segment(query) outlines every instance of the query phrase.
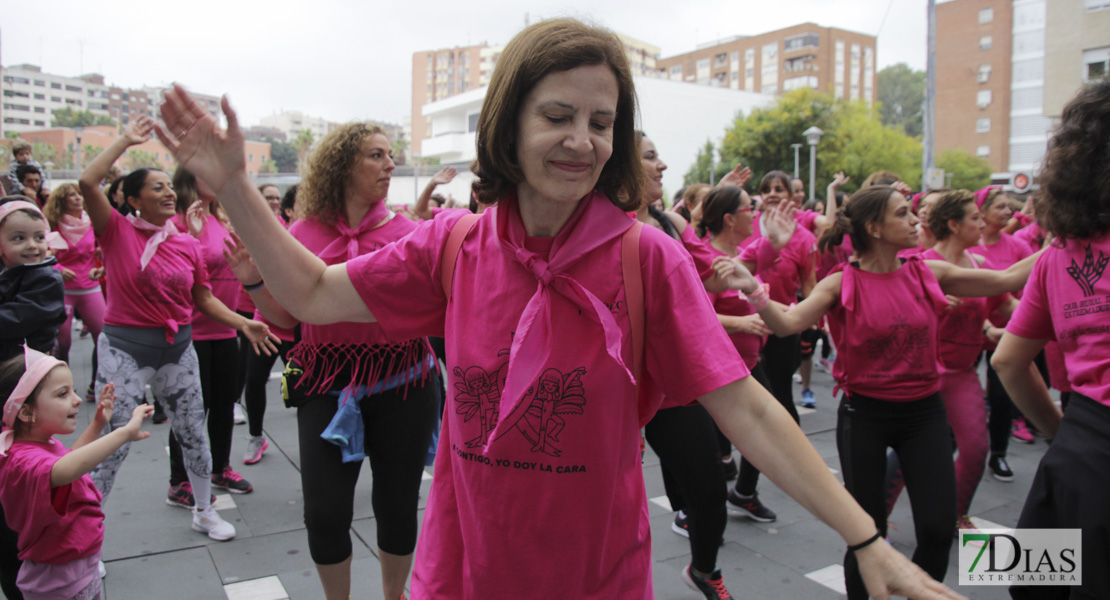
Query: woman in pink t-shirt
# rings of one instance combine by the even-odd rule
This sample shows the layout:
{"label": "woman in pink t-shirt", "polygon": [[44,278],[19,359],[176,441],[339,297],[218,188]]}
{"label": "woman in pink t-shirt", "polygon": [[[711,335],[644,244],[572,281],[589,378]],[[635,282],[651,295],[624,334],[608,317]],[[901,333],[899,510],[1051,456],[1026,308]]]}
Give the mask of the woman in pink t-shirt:
{"label": "woman in pink t-shirt", "polygon": [[[945,293],[966,297],[996,295],[1018,287],[1024,282],[1033,263],[1029,259],[1004,272],[981,269],[961,269],[945,261],[923,261],[920,257],[898,258],[898,251],[918,244],[917,220],[904,196],[891,186],[873,186],[855,193],[820,242],[824,247],[848,233],[859,258],[819,282],[812,295],[788,312],[771,303],[758,312],[777,335],[800,332],[828,313],[830,329],[838,350],[833,375],[844,394],[838,414],[838,446],[846,487],[874,519],[875,526],[885,534],[887,524],[884,491],[888,447],[897,452],[912,502],[917,544],[913,560],[939,581],[945,577],[956,518],[956,495],[949,429],[939,391],[937,331],[948,306]],[[845,556],[845,575],[849,598],[867,597],[854,555]],[[759,286],[749,275],[741,289],[756,292]],[[722,264],[718,270],[741,268]]]}
{"label": "woman in pink t-shirt", "polygon": [[[191,527],[218,541],[234,538],[235,527],[221,518],[211,504],[211,457],[204,436],[204,412],[196,353],[190,340],[194,307],[219,323],[243,331],[254,342],[273,352],[267,326],[237,315],[212,294],[200,246],[192,236],[179,234],[170,220],[175,216],[176,198],[168,174],[156,169],[137,169],[127,176],[122,186],[125,199],[138,213],[124,217],[114,209],[98,185],[114,162],[131,146],[146,142],[154,123],[145,116],[138,118],[84,170],[79,181],[93,229],[102,247],[110,289],[104,328],[98,344],[99,364],[96,387],[114,384],[121,408],[108,424],[113,430],[127,423],[123,414],[141,403],[148,382],[157,400],[163,404],[173,432],[180,443],[195,502]],[[126,444],[93,469],[91,476],[105,498],[110,492],[130,446]]]}
{"label": "woman in pink t-shirt", "polygon": [[[1082,586],[1010,588],[1014,598],[1110,598],[1110,572],[1103,567],[1110,563],[1110,476],[1106,467],[1110,462],[1110,328],[1110,278],[1106,271],[1110,260],[1110,168],[1105,143],[1110,136],[1110,81],[1103,80],[1085,87],[1063,110],[1062,120],[1050,141],[1040,177],[1042,197],[1038,206],[1038,221],[1054,239],[1037,262],[1020,303],[991,361],[1016,406],[1054,442],[1042,459],[1018,524],[1018,528],[1082,528],[1082,562],[1095,568],[1084,569]],[[1062,352],[1073,394],[1063,416],[1053,403],[1043,380],[1029,367],[1049,339],[1057,341]]]}
{"label": "woman in pink t-shirt", "polygon": [[[60,234],[68,247],[55,253],[65,283],[66,321],[59,330],[54,356],[67,362],[73,331],[73,318],[76,312],[92,333],[95,344],[102,329],[106,304],[98,281],[90,276],[96,267],[96,242],[89,218],[84,209],[84,201],[76,184],[61,184],[53,191],[43,211],[52,230]],[[96,356],[94,351],[93,368],[94,374],[96,369]]]}
{"label": "woman in pink t-shirt", "polygon": [[[640,429],[666,398],[673,405],[701,402],[721,427],[776,483],[833,526],[855,548],[876,594],[888,587],[917,598],[955,598],[879,540],[873,521],[855,505],[784,410],[750,377],[704,297],[691,304],[690,290],[701,284],[687,254],[674,252],[674,242],[653,228],[635,225],[625,212],[638,207],[644,177],[634,138],[635,94],[624,48],[612,32],[557,18],[529,26],[506,46],[492,79],[478,124],[477,162],[482,200],[496,204],[465,229],[453,229],[463,215],[454,213],[425,223],[404,239],[343,265],[328,266],[303,249],[273,221],[246,174],[241,130],[227,100],[228,132],[179,87],[167,91],[159,137],[188,167],[214,186],[274,295],[305,322],[378,322],[394,338],[441,333],[447,341],[451,394],[413,576],[413,598],[652,598],[649,529],[640,455]],[[643,290],[643,347],[633,343],[621,267],[625,232],[638,231]],[[443,272],[443,252],[453,231],[460,231],[456,268]],[[642,347],[643,395],[632,379]]]}

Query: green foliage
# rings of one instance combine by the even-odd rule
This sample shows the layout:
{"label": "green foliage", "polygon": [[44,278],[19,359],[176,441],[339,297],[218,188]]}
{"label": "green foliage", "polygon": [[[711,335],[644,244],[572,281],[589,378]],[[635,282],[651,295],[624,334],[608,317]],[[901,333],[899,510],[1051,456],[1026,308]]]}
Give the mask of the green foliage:
{"label": "green foliage", "polygon": [[950,176],[950,187],[961,189],[976,190],[989,185],[992,168],[988,161],[984,159],[961,150],[945,150],[937,160],[937,167],[945,170],[946,177]]}
{"label": "green foliage", "polygon": [[110,117],[102,115],[95,115],[90,111],[76,111],[70,107],[65,108],[52,111],[52,119],[51,123],[53,127],[76,127],[99,126],[105,125],[110,126],[118,125]]}
{"label": "green foliage", "polygon": [[268,141],[271,145],[271,158],[276,165],[276,172],[283,173],[293,173],[297,172],[298,158],[298,153],[296,147],[291,143],[269,139]]}
{"label": "green foliage", "polygon": [[396,165],[405,165],[407,161],[407,152],[410,146],[409,141],[403,138],[398,138],[391,141],[391,150],[393,154],[393,159]]}
{"label": "green foliage", "polygon": [[903,130],[907,135],[915,137],[922,135],[923,127],[923,105],[925,94],[926,72],[913,70],[903,62],[883,69],[877,75],[877,94],[880,105],[880,116],[883,124]]}
{"label": "green foliage", "polygon": [[271,159],[265,159],[263,162],[259,172],[268,174],[273,173],[278,173],[277,163]]}
{"label": "green foliage", "polygon": [[7,139],[19,139],[19,133],[15,131],[7,131],[5,132],[4,133],[4,138]]}
{"label": "green foliage", "polygon": [[36,141],[32,143],[32,154],[35,160],[44,166],[49,162],[55,163],[55,168],[62,167],[58,163],[58,158],[57,153],[54,147],[41,141]]}
{"label": "green foliage", "polygon": [[[835,101],[830,94],[821,94],[809,89],[802,89],[781,95],[775,105],[765,109],[757,109],[746,117],[740,115],[726,132],[720,152],[723,164],[730,168],[739,162],[751,168],[754,176],[748,188],[754,190],[765,173],[776,169],[792,173],[794,161],[793,143],[807,144],[803,132],[811,126],[817,126],[825,132],[817,147],[816,192],[820,196],[836,172],[842,170],[852,179],[843,191],[850,193],[872,172],[882,169],[898,172],[911,186],[917,187],[921,177],[921,147],[920,142],[880,122],[875,110],[860,102]],[[809,149],[807,145],[801,149],[800,176],[808,184],[808,162]]]}
{"label": "green foliage", "polygon": [[159,166],[160,162],[156,154],[146,151],[133,149],[127,152],[124,158],[124,163],[127,170],[130,171],[141,168]]}
{"label": "green foliage", "polygon": [[684,187],[697,183],[717,183],[735,164],[717,160],[716,149],[711,140],[707,140],[705,146],[699,149],[694,163],[684,176]]}

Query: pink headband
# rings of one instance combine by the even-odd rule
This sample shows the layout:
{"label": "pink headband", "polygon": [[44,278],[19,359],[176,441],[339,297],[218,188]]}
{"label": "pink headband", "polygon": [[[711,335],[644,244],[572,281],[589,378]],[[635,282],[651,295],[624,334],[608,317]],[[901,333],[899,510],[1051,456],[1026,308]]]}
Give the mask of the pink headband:
{"label": "pink headband", "polygon": [[923,191],[913,195],[911,199],[911,206],[913,214],[917,214],[921,201],[925,196],[928,192]]}
{"label": "pink headband", "polygon": [[4,431],[0,433],[0,455],[6,455],[14,440],[14,422],[18,412],[26,400],[47,374],[56,366],[67,364],[62,361],[33,349],[24,345],[25,370],[13,391],[4,404],[2,421],[5,427]]}
{"label": "pink headband", "polygon": [[[21,200],[17,200],[0,205],[0,224],[11,214],[22,209],[31,210],[41,216],[44,222],[46,222],[46,217],[38,206],[31,202]],[[47,234],[46,239],[48,247],[56,250],[63,249],[67,249],[68,245],[59,233],[51,231],[48,224],[46,226]]]}
{"label": "pink headband", "polygon": [[981,210],[988,197],[993,190],[1001,190],[1003,186],[995,185],[992,185],[979,189],[975,194],[975,200],[977,207]]}

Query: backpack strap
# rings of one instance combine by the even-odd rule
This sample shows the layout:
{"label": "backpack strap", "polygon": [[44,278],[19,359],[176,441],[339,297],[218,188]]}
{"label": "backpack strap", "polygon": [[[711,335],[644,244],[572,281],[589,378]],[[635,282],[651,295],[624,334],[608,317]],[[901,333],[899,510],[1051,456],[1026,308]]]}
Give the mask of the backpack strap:
{"label": "backpack strap", "polygon": [[479,214],[468,214],[460,219],[453,225],[443,250],[441,269],[441,280],[446,299],[450,300],[456,263],[463,242],[480,216]]}
{"label": "backpack strap", "polygon": [[641,385],[641,374],[643,366],[645,316],[643,287],[639,248],[639,242],[643,226],[642,222],[637,221],[633,226],[622,235],[621,261],[623,279],[630,323],[633,349],[633,364],[632,369],[637,385]]}

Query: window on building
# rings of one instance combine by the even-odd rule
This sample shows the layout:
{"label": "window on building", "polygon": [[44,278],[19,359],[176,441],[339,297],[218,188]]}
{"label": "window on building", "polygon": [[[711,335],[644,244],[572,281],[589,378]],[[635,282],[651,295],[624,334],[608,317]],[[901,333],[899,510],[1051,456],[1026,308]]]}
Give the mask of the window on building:
{"label": "window on building", "polygon": [[45,87],[45,81],[43,80],[34,80],[34,85],[40,87]]}
{"label": "window on building", "polygon": [[991,90],[980,90],[977,94],[977,104],[980,109],[985,108],[991,104],[992,99],[992,95]]}
{"label": "window on building", "polygon": [[714,66],[718,66],[718,67],[727,65],[728,60],[727,53],[720,53],[714,56]]}
{"label": "window on building", "polygon": [[21,92],[9,89],[8,90],[4,90],[3,94],[5,97],[9,97],[30,98],[30,94],[25,92]]}
{"label": "window on building", "polygon": [[735,51],[731,53],[731,57],[730,57],[732,62],[738,62],[740,59],[740,55],[739,51]]}
{"label": "window on building", "polygon": [[1085,51],[1083,56],[1084,66],[1085,81],[1090,82],[1107,76],[1110,71],[1110,47],[1105,47]]}
{"label": "window on building", "polygon": [[978,145],[976,151],[976,156],[984,158],[989,157],[990,153],[990,145]]}
{"label": "window on building", "polygon": [[683,69],[682,65],[678,65],[670,67],[670,74],[673,76],[677,75],[681,76]]}
{"label": "window on building", "polygon": [[978,22],[981,24],[985,24],[993,22],[993,8],[984,8],[979,11],[978,16]]}
{"label": "window on building", "polygon": [[43,94],[36,94],[38,93],[34,94],[34,99],[39,100],[43,100],[45,99],[45,95]]}
{"label": "window on building", "polygon": [[803,48],[817,48],[819,45],[819,35],[815,33],[808,33],[789,37],[784,40],[784,51],[788,51],[797,50]]}
{"label": "window on building", "polygon": [[977,77],[979,83],[986,83],[989,81],[992,69],[990,63],[980,63],[978,73],[978,79]]}
{"label": "window on building", "polygon": [[1110,0],[1085,0],[1085,6],[1087,11],[1094,11],[1106,9],[1110,9]]}
{"label": "window on building", "polygon": [[70,85],[65,85],[65,90],[67,91],[76,92],[80,93],[82,90],[82,88],[78,86]]}
{"label": "window on building", "polygon": [[45,113],[45,108],[43,107],[35,107],[34,110],[35,113]]}
{"label": "window on building", "polygon": [[27,84],[31,82],[28,78],[12,76],[5,76],[3,79],[5,82],[19,84]]}
{"label": "window on building", "polygon": [[62,89],[62,87],[61,83],[55,82],[51,82],[50,88],[55,89]]}
{"label": "window on building", "polygon": [[469,115],[468,116],[468,132],[476,132],[478,123],[480,113],[474,113]]}
{"label": "window on building", "polygon": [[50,101],[55,103],[59,103],[62,101],[61,97],[51,96]]}
{"label": "window on building", "polygon": [[990,130],[991,121],[989,117],[984,117],[982,118],[978,118],[976,122],[976,132],[982,133],[989,132]]}
{"label": "window on building", "polygon": [[987,50],[991,49],[992,45],[992,35],[985,35],[980,37],[979,46],[981,50]]}
{"label": "window on building", "polygon": [[39,121],[38,120],[34,121],[34,123],[35,126],[43,127],[46,125],[44,121]]}

